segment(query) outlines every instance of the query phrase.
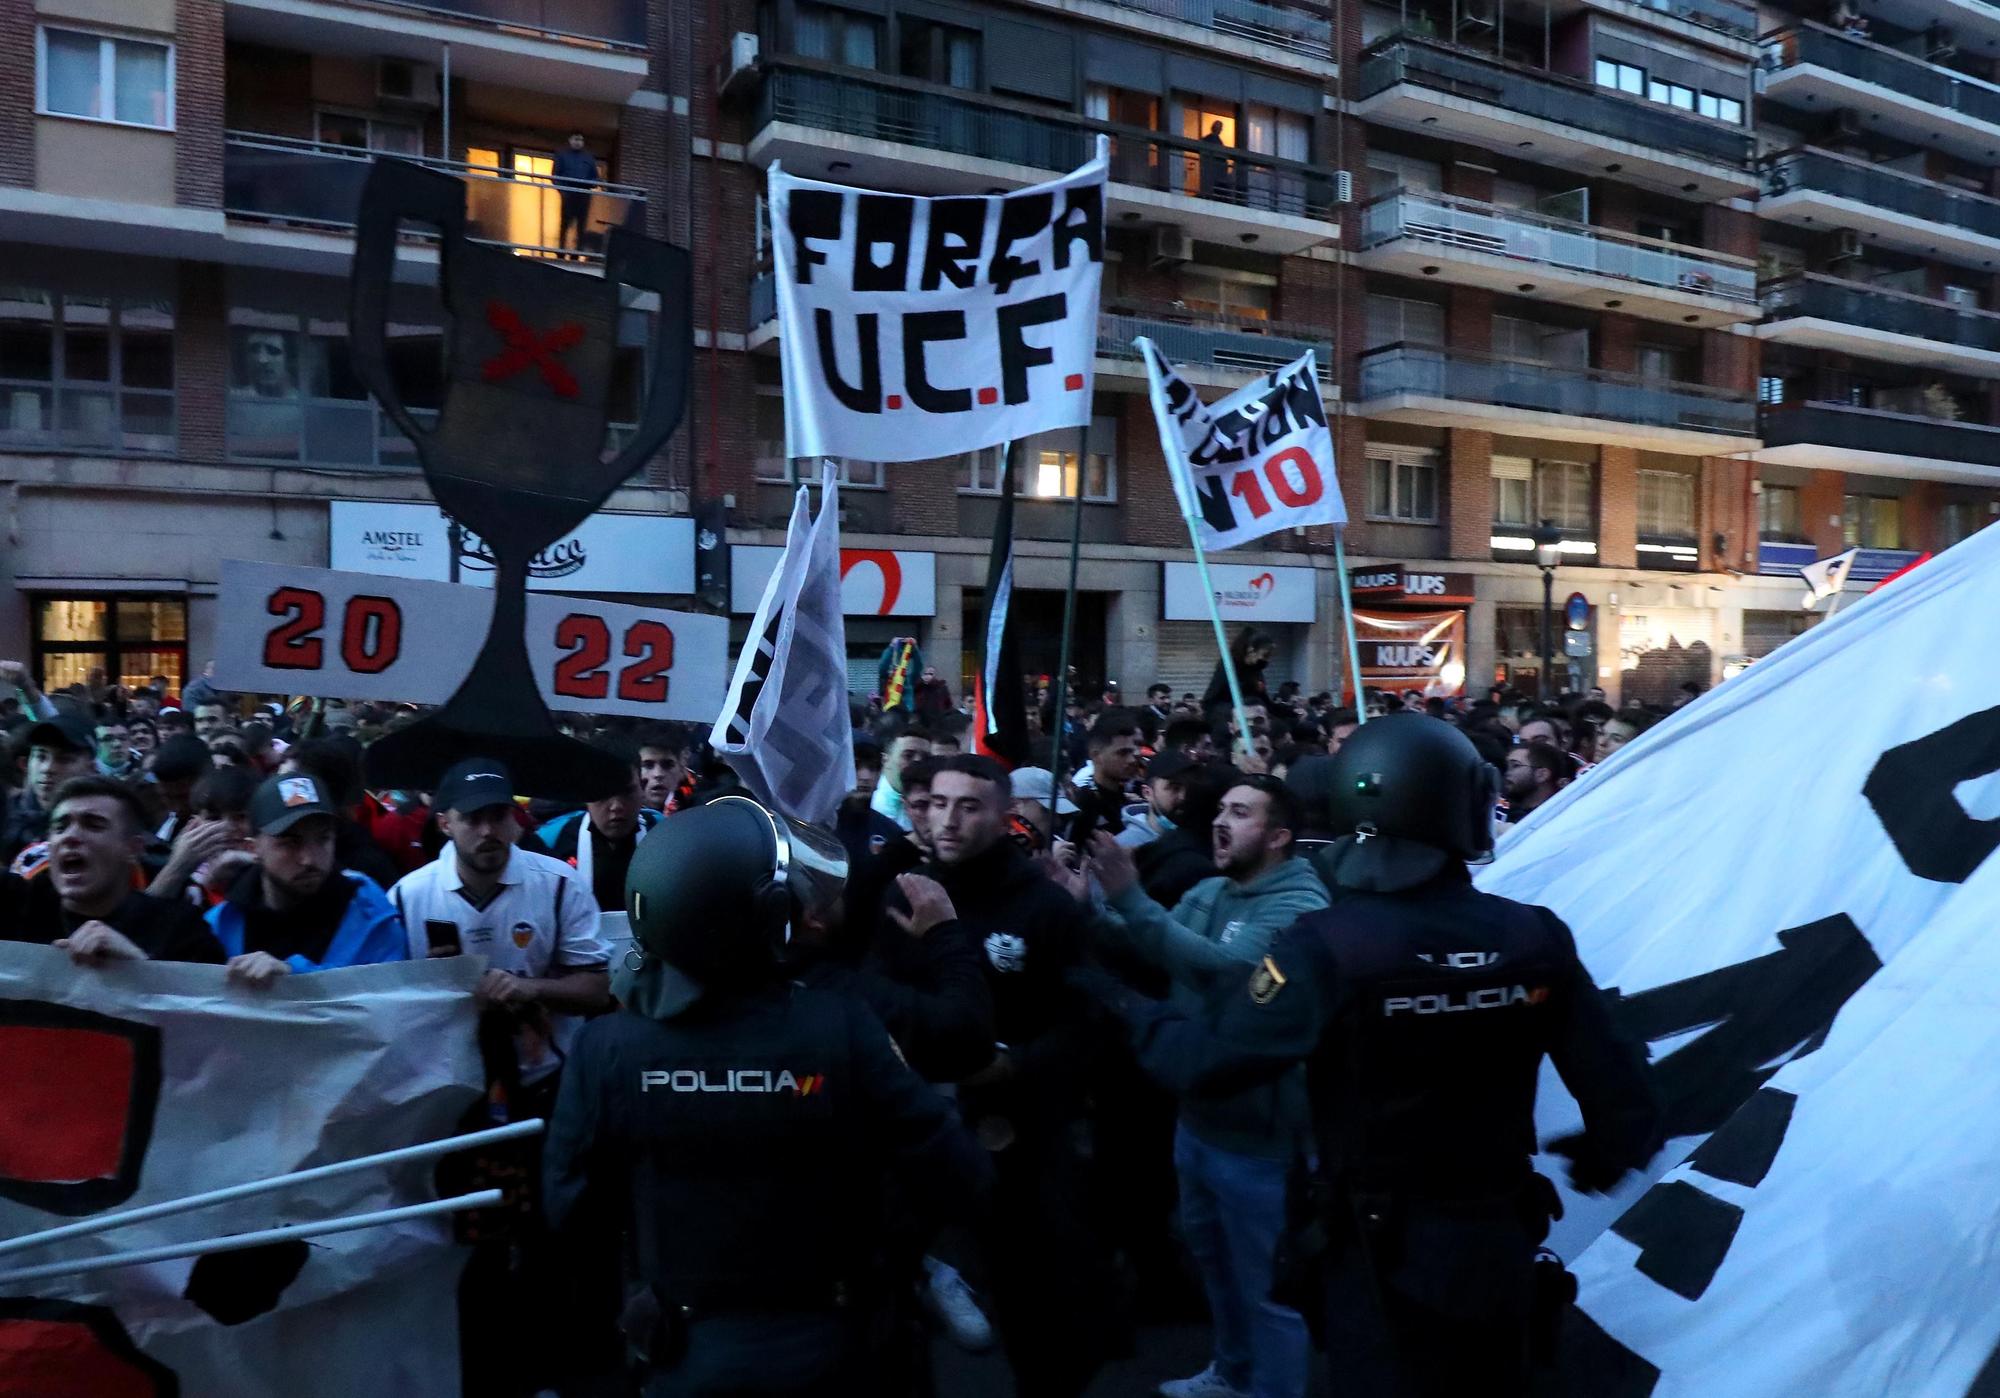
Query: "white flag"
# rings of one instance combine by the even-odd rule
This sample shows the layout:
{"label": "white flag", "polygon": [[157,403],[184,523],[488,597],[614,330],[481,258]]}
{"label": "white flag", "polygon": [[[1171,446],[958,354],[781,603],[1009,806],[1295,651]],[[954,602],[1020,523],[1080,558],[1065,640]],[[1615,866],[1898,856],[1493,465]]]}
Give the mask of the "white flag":
{"label": "white flag", "polygon": [[1332,438],[1325,417],[1312,350],[1284,368],[1262,376],[1213,405],[1204,405],[1190,385],[1172,370],[1149,339],[1136,340],[1147,368],[1151,401],[1169,471],[1183,516],[1197,521],[1203,547],[1212,550],[1226,549],[1283,529],[1346,522],[1337,479]]}
{"label": "white flag", "polygon": [[1799,571],[1809,589],[1802,606],[1809,608],[1828,597],[1841,592],[1859,552],[1859,548],[1850,548],[1843,553],[1805,565]]}
{"label": "white flag", "polygon": [[1091,418],[1104,240],[1104,193],[1109,159],[1103,152],[1067,176],[1002,195],[929,198],[875,192],[790,176],[774,164],[768,176],[788,455],[903,461],[955,455],[1057,428],[1086,426]]}
{"label": "white flag", "polygon": [[829,825],[855,781],[845,662],[846,651],[840,577],[837,478],[830,461],[823,470],[821,507],[816,521],[811,518],[808,487],[799,487],[782,559],[771,574],[738,661],[728,698],[711,734],[711,743],[760,801],[782,814],[806,822]]}
{"label": "white flag", "polygon": [[[1567,1391],[1607,1398],[1886,1398],[1967,1398],[2000,1375],[2000,1084],[2000,949],[1992,929],[2000,888],[2000,666],[2000,529],[1986,529],[1886,590],[1866,596],[1615,753],[1532,815],[1478,880],[1484,890],[1550,907],[1566,920],[1598,985],[1617,988],[1616,1015],[1651,1046],[1672,1139],[1650,1173],[1608,1201],[1575,1198],[1551,1245],[1578,1261],[1583,1317],[1572,1328],[1586,1352]],[[1574,1128],[1575,1108],[1549,1073],[1538,1125],[1543,1141]]]}

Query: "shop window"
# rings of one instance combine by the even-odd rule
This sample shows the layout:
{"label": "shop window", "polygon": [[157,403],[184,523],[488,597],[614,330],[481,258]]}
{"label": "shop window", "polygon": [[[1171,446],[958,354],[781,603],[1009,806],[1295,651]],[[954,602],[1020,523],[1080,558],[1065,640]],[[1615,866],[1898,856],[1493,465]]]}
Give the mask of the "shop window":
{"label": "shop window", "polygon": [[1438,470],[1434,455],[1427,451],[1370,445],[1367,456],[1368,484],[1368,518],[1375,520],[1428,524],[1437,522]]}
{"label": "shop window", "polygon": [[1848,546],[1874,549],[1897,550],[1902,549],[1901,502],[1899,498],[1862,495],[1846,495],[1844,499],[1844,538]]}
{"label": "shop window", "polygon": [[1804,541],[1799,490],[1795,487],[1766,483],[1761,493],[1759,511],[1759,530],[1761,539],[1777,542]]}
{"label": "shop window", "polygon": [[1695,482],[1693,476],[1681,472],[1641,470],[1638,474],[1637,529],[1640,536],[1657,541],[1693,541],[1696,536]]}
{"label": "shop window", "polygon": [[132,688],[146,684],[155,675],[166,676],[171,691],[178,694],[187,671],[186,602],[178,597],[108,594],[84,597],[38,597],[33,614],[33,659],[42,689],[53,692],[73,684],[90,684],[98,671],[106,681]]}
{"label": "shop window", "polygon": [[174,126],[173,47],[169,44],[45,25],[37,31],[38,58],[37,110],[44,114],[163,129]]}
{"label": "shop window", "polygon": [[174,360],[175,311],[171,299],[95,297],[0,285],[0,444],[132,452],[172,452],[177,444]]}

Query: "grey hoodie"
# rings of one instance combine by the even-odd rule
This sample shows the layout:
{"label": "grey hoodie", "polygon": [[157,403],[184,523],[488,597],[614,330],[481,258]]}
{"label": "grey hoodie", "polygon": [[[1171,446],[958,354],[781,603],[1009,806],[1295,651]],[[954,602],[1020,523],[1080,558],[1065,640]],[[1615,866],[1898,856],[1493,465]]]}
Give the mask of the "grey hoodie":
{"label": "grey hoodie", "polygon": [[[1220,875],[1201,881],[1168,913],[1135,885],[1106,901],[1122,922],[1125,940],[1136,955],[1168,972],[1174,983],[1171,1000],[1197,1015],[1213,995],[1243,994],[1248,970],[1263,958],[1276,935],[1306,913],[1329,906],[1327,890],[1307,860],[1292,858],[1244,883]],[[1241,1155],[1288,1160],[1305,1136],[1310,1122],[1302,1067],[1273,1083],[1222,1096],[1186,1096],[1181,1101],[1181,1122],[1207,1145]]]}

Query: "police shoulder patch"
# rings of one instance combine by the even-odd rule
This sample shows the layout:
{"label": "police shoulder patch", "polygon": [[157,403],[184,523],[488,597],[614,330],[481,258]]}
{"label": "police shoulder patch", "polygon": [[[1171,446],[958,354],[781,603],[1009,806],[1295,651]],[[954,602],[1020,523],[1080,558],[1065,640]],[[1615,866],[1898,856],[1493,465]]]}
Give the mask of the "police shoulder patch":
{"label": "police shoulder patch", "polygon": [[1287,983],[1287,979],[1270,956],[1266,956],[1253,971],[1249,984],[1249,994],[1253,1003],[1260,1006],[1267,1005],[1272,1002]]}

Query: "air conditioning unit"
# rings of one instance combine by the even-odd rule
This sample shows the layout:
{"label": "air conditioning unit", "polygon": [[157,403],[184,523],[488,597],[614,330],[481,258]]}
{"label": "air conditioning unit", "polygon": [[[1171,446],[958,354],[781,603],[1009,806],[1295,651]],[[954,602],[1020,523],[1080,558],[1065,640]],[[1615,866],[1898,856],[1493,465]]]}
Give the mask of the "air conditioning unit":
{"label": "air conditioning unit", "polygon": [[731,35],[718,90],[726,95],[753,80],[758,62],[760,49],[758,36],[755,32],[740,31]]}
{"label": "air conditioning unit", "polygon": [[1857,259],[1863,256],[1865,250],[1862,235],[1855,229],[1844,229],[1836,231],[1833,249],[1828,260],[1832,262],[1842,262]]}
{"label": "air conditioning unit", "polygon": [[1162,225],[1155,228],[1151,264],[1156,267],[1165,265],[1186,263],[1194,257],[1193,237],[1188,230],[1174,225]]}
{"label": "air conditioning unit", "polygon": [[439,72],[435,65],[396,58],[380,58],[377,63],[376,97],[384,102],[416,107],[435,108],[440,104]]}
{"label": "air conditioning unit", "polygon": [[1353,177],[1350,170],[1334,171],[1335,184],[1334,199],[1335,204],[1347,204],[1353,202],[1354,194]]}

